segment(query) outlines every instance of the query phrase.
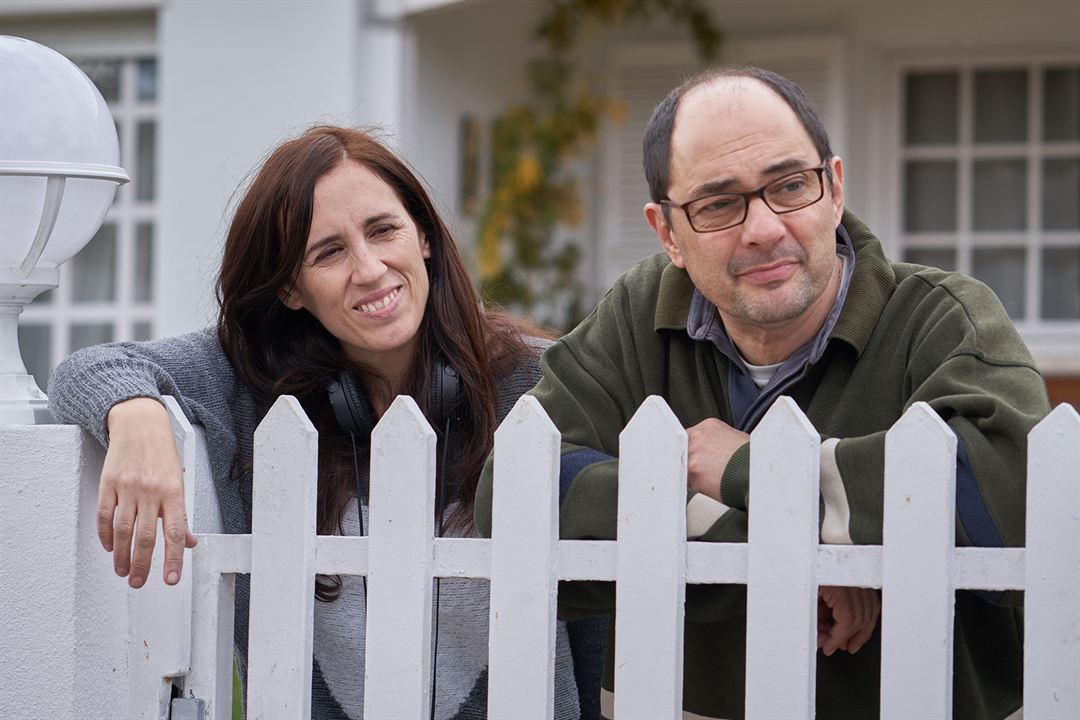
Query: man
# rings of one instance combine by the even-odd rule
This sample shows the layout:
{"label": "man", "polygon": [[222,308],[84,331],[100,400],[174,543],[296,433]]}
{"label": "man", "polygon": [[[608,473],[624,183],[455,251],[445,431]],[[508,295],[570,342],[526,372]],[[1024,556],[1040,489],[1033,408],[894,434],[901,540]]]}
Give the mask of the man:
{"label": "man", "polygon": [[[618,434],[647,395],[662,395],[688,431],[688,536],[694,540],[743,542],[746,538],[750,432],[778,395],[792,396],[821,434],[822,541],[834,543],[881,543],[884,433],[914,401],[927,401],[957,434],[957,542],[969,545],[1023,545],[1025,436],[1049,410],[1044,383],[1000,303],[986,286],[958,274],[885,260],[879,240],[844,206],[844,169],[803,92],[788,80],[761,69],[725,67],[688,80],[656,108],[645,134],[644,163],[652,199],[644,211],[664,250],[623,275],[588,319],[544,354],[544,378],[533,391],[562,433],[561,532],[564,539],[615,538]],[[954,704],[956,718],[1005,718],[1020,706],[1022,615],[1013,598],[960,591],[957,595]],[[732,718],[744,716],[745,587],[688,586],[686,596],[684,708],[698,716]],[[825,589],[821,593],[817,692],[818,717],[874,717],[878,713],[880,660],[876,591]],[[561,589],[563,614],[578,615],[614,607],[611,584],[575,582]],[[490,531],[491,462],[477,492],[477,526]],[[603,694],[610,715],[612,676],[610,646]]]}

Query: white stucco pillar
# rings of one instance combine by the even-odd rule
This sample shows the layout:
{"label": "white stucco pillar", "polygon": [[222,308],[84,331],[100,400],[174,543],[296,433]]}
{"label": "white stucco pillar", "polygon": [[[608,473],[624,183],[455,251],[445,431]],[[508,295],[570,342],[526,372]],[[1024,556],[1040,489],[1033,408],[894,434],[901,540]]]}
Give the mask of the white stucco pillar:
{"label": "white stucco pillar", "polygon": [[101,549],[96,537],[95,515],[98,479],[103,453],[99,445],[78,427],[58,425],[0,425],[0,508],[4,509],[0,527],[0,663],[0,717],[109,717],[115,714],[117,700],[127,694],[127,609],[125,581],[113,575],[111,557]]}

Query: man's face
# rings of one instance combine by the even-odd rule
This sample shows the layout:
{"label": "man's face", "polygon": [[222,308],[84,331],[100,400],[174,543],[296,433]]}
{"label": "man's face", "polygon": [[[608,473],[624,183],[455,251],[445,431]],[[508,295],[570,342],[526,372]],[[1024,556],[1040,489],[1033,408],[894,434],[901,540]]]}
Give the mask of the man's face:
{"label": "man's face", "polygon": [[[806,314],[814,305],[833,300],[822,296],[836,266],[835,231],[843,212],[842,166],[839,157],[828,160],[834,180],[825,179],[825,195],[820,201],[797,211],[777,215],[759,198],[751,198],[745,223],[723,230],[697,234],[690,226],[682,209],[670,208],[670,225],[664,218],[659,205],[649,203],[644,211],[674,265],[686,269],[697,288],[717,307],[728,329],[777,328]],[[696,88],[681,100],[672,135],[670,201],[680,204],[717,192],[752,190],[792,172],[819,166],[821,162],[805,129],[785,101],[765,85],[753,79],[730,78]]]}

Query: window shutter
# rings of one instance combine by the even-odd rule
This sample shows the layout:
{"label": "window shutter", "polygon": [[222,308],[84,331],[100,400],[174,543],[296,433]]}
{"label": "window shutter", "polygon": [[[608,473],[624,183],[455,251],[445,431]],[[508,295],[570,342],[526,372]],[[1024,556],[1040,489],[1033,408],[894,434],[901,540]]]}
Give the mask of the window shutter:
{"label": "window shutter", "polygon": [[661,250],[658,240],[644,218],[642,208],[650,200],[642,164],[642,139],[647,122],[654,108],[684,77],[696,70],[693,54],[684,48],[667,52],[642,51],[615,57],[609,94],[623,105],[624,113],[622,121],[610,123],[604,144],[604,162],[601,180],[601,195],[604,204],[602,241],[599,256],[599,285],[602,290],[610,286],[619,275],[641,260]]}

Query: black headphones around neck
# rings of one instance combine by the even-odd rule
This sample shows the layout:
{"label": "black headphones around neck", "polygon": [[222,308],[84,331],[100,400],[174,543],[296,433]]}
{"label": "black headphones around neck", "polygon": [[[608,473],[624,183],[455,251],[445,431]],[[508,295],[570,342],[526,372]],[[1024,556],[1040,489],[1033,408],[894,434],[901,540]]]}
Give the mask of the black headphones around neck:
{"label": "black headphones around neck", "polygon": [[[438,474],[440,487],[439,494],[440,501],[437,537],[443,536],[446,498],[446,463],[449,450],[449,436],[452,425],[462,420],[466,405],[459,373],[445,362],[440,355],[433,361],[430,391],[430,423],[437,432],[442,432],[442,439]],[[344,369],[326,382],[325,387],[337,424],[351,437],[357,497],[357,512],[361,536],[366,535],[361,504],[361,478],[357,462],[357,441],[368,443],[375,424],[374,411],[360,389],[353,373]],[[439,633],[441,578],[436,577],[435,585],[434,641],[430,708],[432,720],[434,720],[436,688],[438,684],[437,665]],[[367,598],[367,577],[363,576],[364,597]]]}
{"label": "black headphones around neck", "polygon": [[[345,432],[354,436],[356,440],[367,442],[376,423],[372,407],[360,389],[353,373],[347,369],[328,379],[325,387],[337,424]],[[463,390],[459,373],[438,356],[433,363],[430,390],[430,424],[440,432],[447,422],[460,420],[465,407]]]}

